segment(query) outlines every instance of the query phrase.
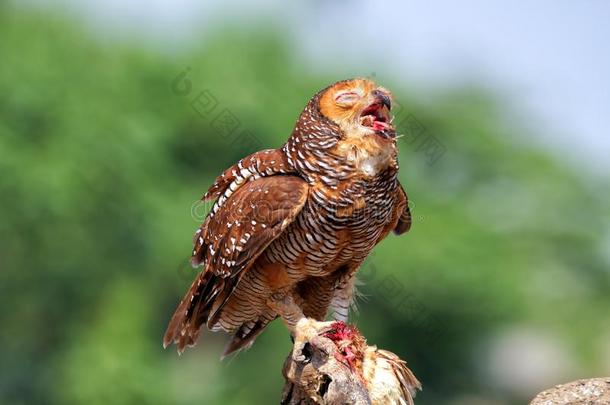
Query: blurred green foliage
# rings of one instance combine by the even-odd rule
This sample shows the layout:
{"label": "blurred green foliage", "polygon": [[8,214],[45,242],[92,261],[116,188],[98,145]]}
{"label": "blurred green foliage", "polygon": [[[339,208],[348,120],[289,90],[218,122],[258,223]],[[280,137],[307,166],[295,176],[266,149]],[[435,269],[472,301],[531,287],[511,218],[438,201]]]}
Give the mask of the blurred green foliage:
{"label": "blurred green foliage", "polygon": [[[222,363],[218,359],[226,335],[203,333],[198,346],[179,358],[172,350],[162,351],[161,337],[170,314],[195,273],[186,266],[196,222],[190,209],[221,170],[252,151],[213,129],[212,116],[200,116],[190,104],[194,96],[206,89],[240,121],[240,127],[253,133],[262,147],[279,147],[287,137],[298,114],[312,93],[341,77],[308,74],[276,32],[236,34],[228,30],[207,41],[204,47],[171,57],[133,44],[101,43],[75,25],[57,17],[0,6],[0,213],[0,295],[2,304],[0,338],[0,403],[59,403],[118,404],[277,403],[282,385],[281,364],[291,345],[285,328],[277,321],[250,350]],[[371,342],[404,356],[426,387],[417,404],[444,404],[459,393],[476,393],[523,402],[524,398],[510,398],[482,381],[477,363],[486,337],[509,325],[537,325],[556,334],[567,344],[585,376],[603,372],[596,340],[607,328],[610,279],[600,248],[608,212],[606,179],[587,179],[570,171],[548,153],[527,146],[527,134],[514,135],[521,126],[506,122],[501,103],[483,92],[468,88],[448,90],[424,106],[408,96],[402,83],[385,82],[406,110],[446,147],[446,153],[433,165],[411,143],[401,139],[401,179],[414,203],[415,224],[409,234],[382,242],[364,268],[360,312],[354,319]],[[186,68],[193,88],[187,96],[172,93],[171,81]]]}

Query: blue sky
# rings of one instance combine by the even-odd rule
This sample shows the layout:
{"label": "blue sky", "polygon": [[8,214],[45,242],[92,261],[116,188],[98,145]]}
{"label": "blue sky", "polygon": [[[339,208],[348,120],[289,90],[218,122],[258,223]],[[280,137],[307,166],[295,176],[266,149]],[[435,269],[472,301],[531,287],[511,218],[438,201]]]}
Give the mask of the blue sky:
{"label": "blue sky", "polygon": [[533,141],[560,154],[574,165],[607,174],[610,161],[610,1],[586,1],[545,0],[536,2],[450,1],[377,1],[367,0],[343,1],[317,0],[304,2],[273,0],[250,2],[239,0],[217,1],[181,0],[172,1],[138,0],[79,1],[75,0],[43,1],[29,2],[67,6],[78,19],[84,17],[98,34],[108,37],[139,37],[169,49],[188,46],[210,27],[217,27],[225,21],[247,26],[265,19],[285,31],[312,69],[330,69],[338,74],[369,74],[374,66],[381,77],[391,77],[393,81],[405,80],[410,88],[421,98],[447,86],[474,83],[491,89],[505,97],[515,114],[506,116],[521,120],[520,127],[531,128],[541,136]]}

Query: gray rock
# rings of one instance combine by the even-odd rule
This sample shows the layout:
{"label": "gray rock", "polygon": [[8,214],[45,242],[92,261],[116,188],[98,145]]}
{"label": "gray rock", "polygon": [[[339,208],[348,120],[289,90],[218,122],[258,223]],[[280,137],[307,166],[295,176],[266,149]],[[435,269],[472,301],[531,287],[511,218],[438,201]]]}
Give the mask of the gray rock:
{"label": "gray rock", "polygon": [[529,405],[610,405],[610,377],[603,378],[583,379],[560,385],[544,391],[537,395]]}

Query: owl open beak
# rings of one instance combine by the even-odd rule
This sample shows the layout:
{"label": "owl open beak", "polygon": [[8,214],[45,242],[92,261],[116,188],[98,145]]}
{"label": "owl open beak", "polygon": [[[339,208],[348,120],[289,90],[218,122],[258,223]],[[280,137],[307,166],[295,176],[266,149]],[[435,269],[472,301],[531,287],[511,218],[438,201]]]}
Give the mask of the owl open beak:
{"label": "owl open beak", "polygon": [[387,138],[391,138],[395,137],[395,132],[390,120],[390,107],[391,105],[388,97],[384,95],[382,96],[384,97],[378,96],[375,102],[364,109],[360,115],[360,124],[364,126],[372,129],[377,133]]}

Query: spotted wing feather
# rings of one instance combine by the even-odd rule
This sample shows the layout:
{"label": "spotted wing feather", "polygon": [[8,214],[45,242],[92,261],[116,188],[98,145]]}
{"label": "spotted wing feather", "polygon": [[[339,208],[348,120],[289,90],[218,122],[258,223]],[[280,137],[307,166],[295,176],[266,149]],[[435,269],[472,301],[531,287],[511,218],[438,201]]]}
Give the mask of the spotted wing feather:
{"label": "spotted wing feather", "polygon": [[202,198],[203,201],[217,198],[212,208],[201,227],[197,230],[194,236],[194,249],[192,253],[191,263],[194,267],[201,265],[206,257],[206,253],[205,249],[209,248],[209,238],[206,238],[206,231],[209,227],[210,222],[225,203],[236,191],[249,182],[264,177],[282,174],[291,173],[286,156],[281,150],[275,149],[270,149],[257,152],[242,159],[222,173]]}
{"label": "spotted wing feather", "polygon": [[288,175],[261,178],[249,182],[233,194],[215,216],[210,218],[202,234],[203,244],[198,247],[207,269],[222,277],[234,276],[244,269],[292,220],[302,207],[307,197],[308,186],[305,181],[296,176]]}
{"label": "spotted wing feather", "polygon": [[234,165],[225,170],[222,174],[217,177],[214,183],[203,196],[202,200],[206,201],[219,198],[226,193],[227,189],[233,187],[233,191],[246,181],[251,178],[255,179],[260,177],[277,173],[287,173],[291,171],[284,153],[280,150],[276,149],[267,149],[250,155],[242,159]]}

